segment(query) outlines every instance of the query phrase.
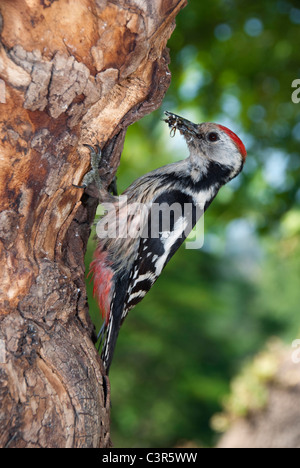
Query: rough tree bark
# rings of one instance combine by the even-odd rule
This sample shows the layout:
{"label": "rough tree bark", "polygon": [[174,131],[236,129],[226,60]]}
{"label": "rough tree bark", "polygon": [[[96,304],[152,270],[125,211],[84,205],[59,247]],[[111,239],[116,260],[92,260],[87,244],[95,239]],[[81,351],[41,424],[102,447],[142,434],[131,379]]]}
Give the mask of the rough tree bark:
{"label": "rough tree bark", "polygon": [[110,184],[118,166],[127,127],[159,106],[170,82],[166,44],[173,30],[177,13],[186,4],[186,0],[13,0],[0,0],[0,159],[1,163],[0,242],[0,428],[0,446],[19,447],[106,447],[110,445],[109,426],[109,387],[99,358],[91,340],[92,327],[88,314],[85,284],[84,255],[97,203],[95,199],[72,186],[81,182],[83,176],[89,169],[89,155],[82,143],[99,144],[104,149],[101,173],[106,185]]}

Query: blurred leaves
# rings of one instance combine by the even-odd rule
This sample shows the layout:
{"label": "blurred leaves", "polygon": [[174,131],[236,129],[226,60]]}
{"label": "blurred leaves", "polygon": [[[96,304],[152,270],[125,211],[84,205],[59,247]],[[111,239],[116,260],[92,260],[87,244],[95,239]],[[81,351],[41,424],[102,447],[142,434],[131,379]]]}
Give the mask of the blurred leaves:
{"label": "blurred leaves", "polygon": [[[172,447],[184,440],[203,446],[213,446],[216,436],[209,423],[213,414],[220,411],[222,400],[230,388],[230,381],[248,359],[259,351],[272,336],[278,336],[290,343],[299,329],[300,279],[300,156],[299,151],[300,129],[300,106],[291,102],[292,82],[300,76],[299,48],[300,36],[300,9],[297,1],[273,0],[247,2],[243,0],[214,0],[210,2],[190,0],[188,7],[178,16],[176,29],[170,41],[172,84],[161,109],[129,128],[118,174],[119,192],[123,191],[134,180],[146,172],[187,156],[185,144],[179,135],[171,139],[166,125],[162,122],[163,110],[169,110],[195,121],[211,120],[228,126],[242,138],[249,152],[243,173],[222,190],[205,215],[205,242],[202,251],[179,250],[147,297],[130,313],[121,330],[111,371],[112,399],[112,438],[116,447]],[[98,330],[101,322],[97,308],[92,298],[92,287],[88,284],[91,313]],[[91,239],[87,255],[88,266],[95,244]],[[236,406],[245,407],[241,393],[237,392]],[[255,399],[255,390],[250,386],[249,395]]]}

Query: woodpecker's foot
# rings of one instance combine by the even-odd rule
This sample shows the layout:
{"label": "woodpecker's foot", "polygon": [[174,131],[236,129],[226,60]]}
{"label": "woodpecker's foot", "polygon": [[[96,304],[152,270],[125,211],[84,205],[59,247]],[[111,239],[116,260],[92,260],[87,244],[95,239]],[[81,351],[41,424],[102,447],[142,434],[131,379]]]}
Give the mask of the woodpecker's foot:
{"label": "woodpecker's foot", "polygon": [[91,170],[84,176],[82,184],[85,187],[92,183],[95,183],[100,192],[101,188],[102,190],[102,182],[99,175],[99,166],[101,159],[102,154],[101,149],[99,145],[96,145],[96,152],[94,147],[90,146],[91,145],[84,144],[90,151],[91,166]]}
{"label": "woodpecker's foot", "polygon": [[84,189],[89,185],[93,183],[96,185],[99,191],[102,189],[102,183],[101,179],[99,175],[99,166],[101,159],[102,154],[100,146],[98,145],[97,144],[95,148],[90,145],[86,144],[83,145],[90,149],[90,153],[91,169],[87,174],[86,173],[82,181],[82,185],[80,186],[73,184],[73,186],[79,188]]}

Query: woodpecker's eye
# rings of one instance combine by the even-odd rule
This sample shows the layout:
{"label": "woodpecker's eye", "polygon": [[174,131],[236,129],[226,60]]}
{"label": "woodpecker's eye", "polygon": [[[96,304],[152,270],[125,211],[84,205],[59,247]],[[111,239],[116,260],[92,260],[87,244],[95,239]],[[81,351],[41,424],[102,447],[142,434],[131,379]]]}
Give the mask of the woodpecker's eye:
{"label": "woodpecker's eye", "polygon": [[217,133],[215,132],[210,132],[208,135],[208,140],[212,142],[218,141],[219,139],[219,137]]}

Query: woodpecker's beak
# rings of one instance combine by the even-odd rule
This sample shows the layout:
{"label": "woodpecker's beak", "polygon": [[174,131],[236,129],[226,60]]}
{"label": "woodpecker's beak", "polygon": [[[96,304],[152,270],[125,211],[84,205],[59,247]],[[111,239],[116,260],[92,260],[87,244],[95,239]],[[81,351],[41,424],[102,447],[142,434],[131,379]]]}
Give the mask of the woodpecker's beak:
{"label": "woodpecker's beak", "polygon": [[167,117],[167,119],[163,120],[168,124],[171,129],[171,136],[174,136],[177,129],[184,137],[189,136],[196,137],[198,133],[198,126],[190,121],[179,116],[173,113],[171,113],[167,111],[165,111],[165,113]]}

